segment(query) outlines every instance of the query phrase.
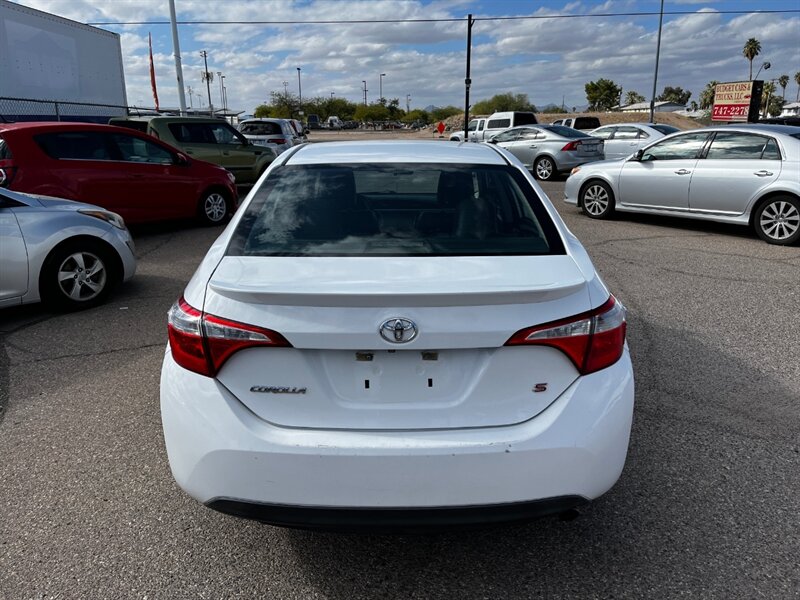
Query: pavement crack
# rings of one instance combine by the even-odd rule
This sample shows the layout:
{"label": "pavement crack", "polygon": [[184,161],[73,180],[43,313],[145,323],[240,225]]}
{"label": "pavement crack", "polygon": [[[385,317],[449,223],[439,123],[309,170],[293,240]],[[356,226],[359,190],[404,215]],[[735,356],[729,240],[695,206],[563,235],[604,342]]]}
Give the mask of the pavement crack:
{"label": "pavement crack", "polygon": [[[38,363],[59,360],[67,358],[86,357],[100,356],[109,354],[113,354],[151,348],[164,346],[165,342],[161,342],[130,347],[113,349],[95,352],[87,352],[61,355],[49,357],[35,358],[31,360],[16,362],[11,362],[9,366],[15,366],[23,364]],[[31,354],[28,350],[26,353]]]}

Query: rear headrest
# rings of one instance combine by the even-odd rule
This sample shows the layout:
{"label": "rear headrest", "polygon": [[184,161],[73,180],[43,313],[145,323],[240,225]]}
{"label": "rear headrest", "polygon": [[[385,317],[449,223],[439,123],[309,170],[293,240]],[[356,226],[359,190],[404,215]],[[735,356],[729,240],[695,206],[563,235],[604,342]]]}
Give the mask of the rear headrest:
{"label": "rear headrest", "polygon": [[462,201],[474,196],[474,192],[471,173],[455,172],[450,172],[444,171],[440,174],[437,193],[439,205],[443,207],[451,207],[459,205]]}

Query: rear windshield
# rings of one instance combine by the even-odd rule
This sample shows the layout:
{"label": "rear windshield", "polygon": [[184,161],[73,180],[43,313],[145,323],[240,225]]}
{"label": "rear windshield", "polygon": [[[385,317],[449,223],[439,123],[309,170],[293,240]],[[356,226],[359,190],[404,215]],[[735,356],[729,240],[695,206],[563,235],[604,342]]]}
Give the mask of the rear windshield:
{"label": "rear windshield", "polygon": [[541,125],[540,128],[547,130],[565,138],[584,138],[589,137],[587,133],[579,131],[570,127],[559,125]]}
{"label": "rear windshield", "polygon": [[576,117],[574,127],[577,129],[594,129],[600,126],[600,122],[598,118],[594,117]]}
{"label": "rear windshield", "polygon": [[282,130],[280,124],[273,122],[260,122],[258,123],[246,123],[241,125],[240,132],[249,135],[282,135]]}
{"label": "rear windshield", "polygon": [[236,256],[459,256],[564,254],[564,248],[556,229],[535,191],[520,172],[507,166],[415,164],[366,164],[362,165],[304,165],[284,166],[274,171],[256,193],[233,234],[227,254]]}
{"label": "rear windshield", "polygon": [[664,135],[667,135],[681,131],[677,128],[672,126],[659,124],[650,125],[651,128],[656,130]]}
{"label": "rear windshield", "polygon": [[108,124],[112,125],[122,127],[146,133],[148,128],[148,121],[143,121],[120,119],[111,119]]}

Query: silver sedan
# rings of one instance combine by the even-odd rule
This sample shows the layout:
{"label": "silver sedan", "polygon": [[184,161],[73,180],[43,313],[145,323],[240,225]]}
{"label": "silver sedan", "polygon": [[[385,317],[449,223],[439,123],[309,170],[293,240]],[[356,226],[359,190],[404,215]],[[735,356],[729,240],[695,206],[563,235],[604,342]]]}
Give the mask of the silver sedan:
{"label": "silver sedan", "polygon": [[714,127],[675,134],[662,138],[626,159],[599,162],[574,169],[565,186],[565,201],[580,207],[587,216],[597,219],[609,218],[617,211],[679,216],[752,226],[759,237],[771,244],[789,245],[800,241],[800,127],[777,125],[743,125]]}
{"label": "silver sedan", "polygon": [[670,134],[679,132],[679,129],[669,125],[652,123],[621,123],[610,125],[606,125],[589,132],[590,135],[604,140],[604,152],[606,160],[625,158],[658,139]]}
{"label": "silver sedan", "polygon": [[56,198],[29,195],[2,189],[0,193],[0,307],[43,301],[53,308],[60,310],[77,310],[94,306],[106,300],[116,284],[134,277],[136,266],[133,241],[120,215],[92,205]]}
{"label": "silver sedan", "polygon": [[551,180],[560,172],[567,172],[574,167],[585,163],[604,159],[603,141],[571,128],[557,125],[525,125],[508,129],[492,137],[488,142],[504,148],[516,156],[539,180]]}

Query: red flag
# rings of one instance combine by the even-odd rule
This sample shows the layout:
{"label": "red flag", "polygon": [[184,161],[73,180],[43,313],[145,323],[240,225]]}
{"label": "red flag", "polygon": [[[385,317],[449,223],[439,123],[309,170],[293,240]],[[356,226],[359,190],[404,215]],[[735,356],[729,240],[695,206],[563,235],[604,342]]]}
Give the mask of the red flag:
{"label": "red flag", "polygon": [[159,111],[159,102],[157,92],[153,56],[152,45],[152,41],[150,33],[148,34],[149,44],[149,54],[150,74],[151,86],[155,104],[155,109]]}

